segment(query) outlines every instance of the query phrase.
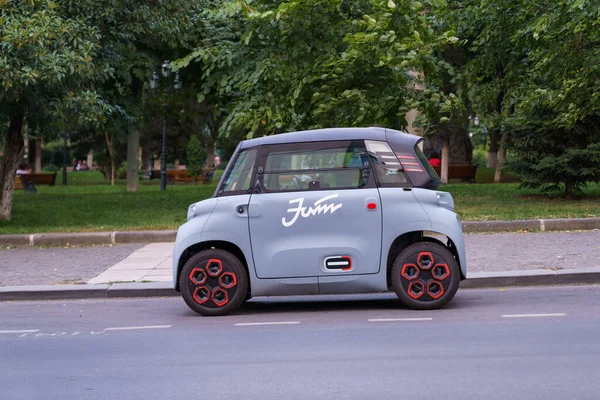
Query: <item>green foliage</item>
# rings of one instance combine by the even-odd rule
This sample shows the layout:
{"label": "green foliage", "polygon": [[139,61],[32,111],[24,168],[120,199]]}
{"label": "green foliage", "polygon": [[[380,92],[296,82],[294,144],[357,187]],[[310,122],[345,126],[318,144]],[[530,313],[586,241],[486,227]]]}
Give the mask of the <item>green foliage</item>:
{"label": "green foliage", "polygon": [[[247,2],[239,1],[225,1],[221,6],[206,14],[208,28],[212,36],[193,52],[176,63],[179,69],[200,61],[206,81],[198,98],[202,101],[210,94],[230,98],[229,109],[222,130],[228,134],[240,127],[251,137],[299,129],[333,126],[360,126],[376,124],[397,127],[405,125],[404,114],[411,108],[418,107],[446,119],[458,102],[455,96],[443,93],[437,85],[435,71],[452,69],[433,55],[436,46],[458,40],[448,32],[434,32],[429,27],[430,21],[424,12],[442,6],[442,1],[416,2],[412,1],[366,0],[318,0],[274,2],[265,0]],[[424,86],[426,91],[415,90],[415,86]]]}
{"label": "green foliage", "polygon": [[553,120],[554,114],[548,113],[546,121],[533,121],[520,118],[514,120],[509,146],[513,151],[507,163],[515,173],[520,176],[523,186],[536,188],[541,187],[547,190],[556,190],[562,186],[566,196],[571,196],[580,192],[587,182],[600,182],[600,122],[595,130],[575,128],[571,129],[556,127]]}
{"label": "green foliage", "polygon": [[487,153],[485,150],[477,148],[473,150],[472,161],[473,165],[478,165],[479,167],[483,167],[487,165]]}
{"label": "green foliage", "polygon": [[61,169],[57,166],[52,164],[47,164],[49,165],[45,165],[42,169],[43,172],[57,172]]}
{"label": "green foliage", "polygon": [[[53,109],[66,106],[75,107],[81,104],[73,93],[84,90],[94,83],[108,77],[112,71],[108,64],[97,60],[101,36],[98,28],[90,23],[85,10],[90,1],[82,0],[68,2],[4,0],[0,9],[0,47],[2,56],[0,60],[0,115],[6,117],[16,115],[26,116],[30,124],[46,120]],[[66,97],[71,97],[70,105],[65,104]]]}
{"label": "green foliage", "polygon": [[118,179],[122,180],[127,178],[127,163],[126,161],[122,161],[116,172],[116,179]]}
{"label": "green foliage", "polygon": [[207,154],[206,150],[204,146],[197,137],[198,136],[192,135],[188,143],[186,151],[187,159],[187,165],[188,175],[194,176],[194,183],[196,177],[202,174],[202,168],[205,163],[207,158]]}

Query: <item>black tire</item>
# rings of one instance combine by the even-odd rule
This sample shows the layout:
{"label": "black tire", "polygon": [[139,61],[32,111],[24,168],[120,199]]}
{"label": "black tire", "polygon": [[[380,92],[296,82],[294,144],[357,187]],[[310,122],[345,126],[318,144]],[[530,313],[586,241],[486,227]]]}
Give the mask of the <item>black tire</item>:
{"label": "black tire", "polygon": [[240,260],[230,253],[219,249],[209,249],[197,253],[186,262],[180,276],[180,287],[183,299],[189,307],[197,313],[204,316],[219,316],[233,312],[240,306],[246,297],[248,290],[248,275]]}
{"label": "black tire", "polygon": [[404,249],[396,258],[392,267],[391,278],[392,286],[400,301],[409,308],[420,310],[431,310],[440,308],[446,305],[455,295],[460,283],[460,270],[457,262],[453,255],[445,246],[430,242],[420,242],[411,245]]}

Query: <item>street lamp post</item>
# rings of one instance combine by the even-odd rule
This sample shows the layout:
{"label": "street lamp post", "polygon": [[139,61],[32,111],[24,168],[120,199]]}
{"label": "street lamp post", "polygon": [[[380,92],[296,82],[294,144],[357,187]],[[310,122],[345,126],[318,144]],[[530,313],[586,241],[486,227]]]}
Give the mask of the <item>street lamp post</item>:
{"label": "street lamp post", "polygon": [[[160,190],[162,191],[166,190],[167,175],[166,170],[166,130],[167,126],[166,103],[166,99],[168,92],[168,88],[166,85],[164,89],[163,112],[163,125],[162,136],[161,159],[161,173]],[[165,79],[169,77],[171,72],[169,65],[169,61],[165,60],[161,66],[161,74]],[[155,90],[158,89],[160,80],[159,75],[155,72],[153,72],[153,77],[151,83],[151,89]],[[174,80],[173,87],[177,92],[181,87],[181,83],[179,77],[179,73],[177,72]]]}

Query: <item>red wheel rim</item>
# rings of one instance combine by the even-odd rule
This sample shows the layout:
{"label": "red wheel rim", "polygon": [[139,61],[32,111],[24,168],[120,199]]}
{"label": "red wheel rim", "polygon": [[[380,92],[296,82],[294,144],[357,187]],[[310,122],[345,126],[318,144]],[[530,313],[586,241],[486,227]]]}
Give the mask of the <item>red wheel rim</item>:
{"label": "red wheel rim", "polygon": [[232,298],[236,295],[238,287],[238,278],[234,270],[226,261],[214,258],[212,258],[197,265],[189,272],[187,288],[193,300],[199,305],[209,308],[219,308],[224,306],[230,302]]}
{"label": "red wheel rim", "polygon": [[412,299],[425,302],[438,300],[449,290],[451,279],[451,270],[443,256],[434,251],[420,251],[410,255],[405,259],[400,272],[400,282],[403,289],[408,296]]}

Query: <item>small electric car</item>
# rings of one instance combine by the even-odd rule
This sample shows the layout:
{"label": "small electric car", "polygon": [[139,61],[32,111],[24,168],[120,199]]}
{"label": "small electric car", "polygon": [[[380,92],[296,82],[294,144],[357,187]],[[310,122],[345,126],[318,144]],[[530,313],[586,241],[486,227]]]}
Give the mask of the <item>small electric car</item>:
{"label": "small electric car", "polygon": [[288,133],[243,141],[239,144],[213,196],[189,206],[186,223],[178,229],[173,258],[173,283],[189,307],[200,314],[208,316],[229,314],[252,296],[331,294],[394,291],[402,303],[413,309],[437,309],[448,303],[454,296],[461,280],[466,279],[466,258],[461,225],[450,193],[435,190],[442,182],[419,148],[420,137],[384,128],[336,128]]}

